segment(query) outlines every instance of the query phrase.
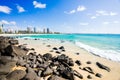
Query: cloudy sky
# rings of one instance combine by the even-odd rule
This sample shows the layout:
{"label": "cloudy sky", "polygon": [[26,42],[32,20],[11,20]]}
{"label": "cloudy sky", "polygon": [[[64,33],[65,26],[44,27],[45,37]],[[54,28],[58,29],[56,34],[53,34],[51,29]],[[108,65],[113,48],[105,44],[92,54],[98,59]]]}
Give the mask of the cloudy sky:
{"label": "cloudy sky", "polygon": [[120,0],[0,0],[0,26],[3,22],[4,25],[4,28],[19,29],[26,29],[26,27],[35,27],[39,30],[41,30],[48,27],[49,28],[53,31],[56,31],[70,33],[120,33]]}

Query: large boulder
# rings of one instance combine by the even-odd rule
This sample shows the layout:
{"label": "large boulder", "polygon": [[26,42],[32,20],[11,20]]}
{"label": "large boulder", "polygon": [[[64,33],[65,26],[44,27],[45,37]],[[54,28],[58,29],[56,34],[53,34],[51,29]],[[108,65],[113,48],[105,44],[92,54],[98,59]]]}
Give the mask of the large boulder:
{"label": "large boulder", "polygon": [[43,72],[43,76],[47,76],[52,74],[53,72],[53,70],[49,67],[47,67]]}
{"label": "large boulder", "polygon": [[37,75],[33,69],[29,67],[27,69],[27,73],[23,79],[24,80],[36,80],[37,76]]}
{"label": "large boulder", "polygon": [[16,61],[15,60],[11,60],[13,59],[9,56],[1,56],[0,59],[0,76],[2,74],[6,74],[12,71],[12,68],[15,67],[16,63]]}
{"label": "large boulder", "polygon": [[67,80],[69,79],[65,79],[56,75],[53,75],[49,77],[48,80]]}
{"label": "large boulder", "polygon": [[[6,52],[3,50],[10,45],[9,43],[9,39],[4,37],[0,37],[0,52],[2,53]],[[2,55],[4,55],[3,53]]]}
{"label": "large boulder", "polygon": [[26,55],[28,51],[22,49],[18,47],[13,45],[9,45],[6,49],[5,47],[5,53],[4,54],[8,56],[25,56]]}
{"label": "large boulder", "polygon": [[26,72],[22,70],[16,70],[12,72],[7,75],[6,78],[9,80],[21,80],[26,74]]}

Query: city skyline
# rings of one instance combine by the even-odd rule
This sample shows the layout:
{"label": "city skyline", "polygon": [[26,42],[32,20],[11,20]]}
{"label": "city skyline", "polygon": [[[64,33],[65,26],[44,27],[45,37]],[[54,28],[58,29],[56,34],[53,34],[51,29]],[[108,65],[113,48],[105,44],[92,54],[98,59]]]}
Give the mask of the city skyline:
{"label": "city skyline", "polygon": [[36,28],[42,30],[40,29],[49,28],[53,30],[51,31],[56,31],[64,33],[117,33],[115,34],[119,33],[120,35],[120,8],[120,0],[78,0],[68,0],[70,1],[64,0],[25,0],[27,1],[21,0],[0,0],[0,25],[1,27],[2,23],[4,24],[4,28],[9,28],[21,30],[21,29],[24,30],[29,26],[36,27]]}

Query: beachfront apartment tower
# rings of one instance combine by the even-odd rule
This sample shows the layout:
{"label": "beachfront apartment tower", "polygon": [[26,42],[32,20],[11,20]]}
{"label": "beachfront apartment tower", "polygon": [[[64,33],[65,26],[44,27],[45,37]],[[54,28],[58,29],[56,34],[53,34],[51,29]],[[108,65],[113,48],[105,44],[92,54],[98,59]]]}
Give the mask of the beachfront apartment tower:
{"label": "beachfront apartment tower", "polygon": [[48,32],[46,33],[50,33],[50,31],[48,27],[46,31]]}
{"label": "beachfront apartment tower", "polygon": [[34,27],[34,33],[38,32],[36,31],[36,27]]}

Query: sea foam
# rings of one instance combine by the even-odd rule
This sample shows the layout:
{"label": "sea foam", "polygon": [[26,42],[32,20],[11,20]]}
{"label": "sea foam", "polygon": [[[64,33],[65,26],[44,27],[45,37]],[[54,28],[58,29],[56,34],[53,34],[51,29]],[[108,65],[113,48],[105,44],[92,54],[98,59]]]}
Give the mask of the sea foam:
{"label": "sea foam", "polygon": [[75,41],[75,44],[80,47],[95,55],[97,55],[101,57],[106,58],[110,60],[116,61],[120,62],[120,53],[113,50],[103,50],[93,47],[90,46],[82,43],[78,41]]}

